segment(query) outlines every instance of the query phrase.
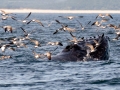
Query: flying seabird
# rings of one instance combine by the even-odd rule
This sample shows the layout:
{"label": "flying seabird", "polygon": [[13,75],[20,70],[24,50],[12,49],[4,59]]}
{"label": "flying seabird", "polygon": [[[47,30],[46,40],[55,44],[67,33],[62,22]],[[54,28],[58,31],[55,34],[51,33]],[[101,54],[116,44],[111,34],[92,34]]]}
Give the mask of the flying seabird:
{"label": "flying seabird", "polygon": [[98,21],[93,22],[91,26],[95,25],[96,26],[102,28],[107,28],[107,26],[103,26],[102,23],[108,21],[106,20],[102,19],[104,20]]}
{"label": "flying seabird", "polygon": [[80,25],[82,30],[84,30],[85,29],[81,23],[77,20],[76,20]]}
{"label": "flying seabird", "polygon": [[68,27],[68,25],[64,26],[63,24],[61,29],[65,30],[63,31],[75,32],[75,29],[71,28]]}
{"label": "flying seabird", "polygon": [[0,10],[2,13],[1,15],[4,16],[10,14],[12,14],[4,11],[5,10]]}
{"label": "flying seabird", "polygon": [[91,26],[95,25],[99,27],[100,25],[101,27],[101,22],[97,21],[94,22],[94,24],[93,22]]}
{"label": "flying seabird", "polygon": [[8,20],[6,19],[10,18],[14,20],[16,20],[14,16],[10,16],[6,15],[1,17],[2,19],[3,20]]}
{"label": "flying seabird", "polygon": [[118,30],[120,30],[120,27],[113,24],[109,24],[106,26],[112,27],[110,28],[115,28],[113,29],[117,31]]}
{"label": "flying seabird", "polygon": [[29,37],[31,34],[32,33],[36,30],[37,29],[35,29],[29,32],[31,33],[28,33],[24,28],[20,27],[21,29],[22,30],[23,30],[25,34],[24,33],[25,39],[29,39]]}
{"label": "flying seabird", "polygon": [[77,40],[77,39],[70,31],[70,34],[72,37],[74,39],[69,41],[74,42],[74,44],[77,44],[79,40]]}
{"label": "flying seabird", "polygon": [[86,47],[87,46],[90,48],[91,52],[95,52],[96,50],[92,44],[86,43]]}
{"label": "flying seabird", "polygon": [[29,13],[28,14],[23,20],[18,20],[15,18],[12,19],[23,23],[27,23],[28,21],[29,20],[25,20],[31,15],[31,12]]}
{"label": "flying seabird", "polygon": [[98,17],[105,18],[107,16],[111,18],[112,19],[114,18],[109,14],[104,14],[106,15],[100,14],[97,16],[96,15],[96,20]]}
{"label": "flying seabird", "polygon": [[59,24],[61,24],[62,27],[56,30],[53,34],[55,34],[59,31],[58,30],[68,31],[69,32],[74,32],[76,30],[72,28],[67,27],[69,26],[67,25],[65,25],[58,20],[54,20]]}
{"label": "flying seabird", "polygon": [[42,21],[35,19],[33,19],[28,22],[26,23],[29,24],[32,22],[35,22],[39,24],[44,27],[44,25],[40,22]]}

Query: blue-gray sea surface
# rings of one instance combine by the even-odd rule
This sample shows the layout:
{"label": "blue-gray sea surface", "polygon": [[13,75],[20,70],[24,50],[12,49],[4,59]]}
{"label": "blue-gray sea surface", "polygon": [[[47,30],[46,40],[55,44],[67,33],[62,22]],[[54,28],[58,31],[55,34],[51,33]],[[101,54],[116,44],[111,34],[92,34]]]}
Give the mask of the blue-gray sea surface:
{"label": "blue-gray sea surface", "polygon": [[[19,28],[22,27],[29,33],[30,31],[35,29],[35,31],[31,33],[30,38],[35,39],[39,41],[41,45],[41,47],[35,48],[33,43],[29,42],[25,42],[27,47],[21,47],[15,49],[17,50],[13,51],[8,49],[4,52],[3,53],[0,49],[0,53],[5,55],[9,55],[13,58],[2,60],[0,62],[0,90],[120,90],[120,40],[113,41],[112,39],[116,37],[115,31],[114,29],[109,27],[105,28],[95,27],[97,26],[91,26],[91,24],[95,21],[99,20],[102,18],[95,19],[98,14],[48,14],[32,13],[28,20],[34,19],[38,19],[39,20],[43,23],[44,27],[43,27],[37,23],[33,22],[27,25],[20,22],[23,19],[27,16],[27,13],[16,13],[18,14],[14,15],[16,19],[20,20],[19,21],[12,20],[11,18],[7,18],[9,19],[0,22],[1,26],[10,25],[14,28],[13,33],[7,32],[4,31],[3,28],[0,28],[0,38],[2,39],[6,38],[8,39],[12,37],[22,37],[25,33]],[[63,23],[76,30],[73,34],[74,35],[78,37],[82,37],[87,38],[94,36],[101,35],[103,32],[105,35],[110,37],[110,56],[109,60],[93,61],[71,62],[51,61],[46,58],[47,59],[40,58],[36,59],[33,54],[32,52],[33,50],[38,53],[44,53],[48,51],[52,51],[54,56],[55,55],[62,51],[63,48],[69,43],[67,39],[67,38],[72,39],[72,38],[68,32],[60,31],[57,34],[53,35],[53,33],[62,26],[54,20],[58,20]],[[111,19],[103,24],[103,25],[114,24],[118,26],[120,23],[120,19],[118,14],[110,14],[114,17],[112,19],[108,17],[106,18]],[[49,41],[56,42],[54,41],[59,41],[63,43],[63,46],[56,46],[46,45]],[[66,18],[58,17],[61,16],[65,17],[70,16],[74,16],[75,18],[76,19],[69,20]],[[77,19],[86,28],[85,30],[81,30],[81,28],[79,24],[76,20]],[[87,24],[90,20],[92,22],[91,23],[87,25]],[[53,50],[57,47],[58,47],[54,52]]]}

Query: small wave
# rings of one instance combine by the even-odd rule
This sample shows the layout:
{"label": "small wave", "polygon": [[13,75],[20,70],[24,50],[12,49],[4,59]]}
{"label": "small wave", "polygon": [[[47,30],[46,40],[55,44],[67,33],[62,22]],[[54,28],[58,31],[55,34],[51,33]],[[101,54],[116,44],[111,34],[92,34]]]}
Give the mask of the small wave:
{"label": "small wave", "polygon": [[120,85],[120,78],[111,78],[113,79],[109,79],[99,80],[95,80],[89,81],[86,83],[91,84],[101,84],[114,85]]}

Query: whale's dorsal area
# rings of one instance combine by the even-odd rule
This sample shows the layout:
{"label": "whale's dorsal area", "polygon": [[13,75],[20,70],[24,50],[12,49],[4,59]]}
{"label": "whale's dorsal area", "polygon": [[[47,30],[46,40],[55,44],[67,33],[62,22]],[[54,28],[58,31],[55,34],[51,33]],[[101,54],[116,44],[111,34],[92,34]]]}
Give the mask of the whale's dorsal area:
{"label": "whale's dorsal area", "polygon": [[102,60],[108,60],[109,58],[109,51],[110,53],[109,48],[109,37],[108,37],[103,34],[101,35],[96,38],[83,39],[82,41],[77,41],[79,42],[68,45],[58,54],[54,56],[53,55],[51,59],[54,60],[69,61],[87,61]]}

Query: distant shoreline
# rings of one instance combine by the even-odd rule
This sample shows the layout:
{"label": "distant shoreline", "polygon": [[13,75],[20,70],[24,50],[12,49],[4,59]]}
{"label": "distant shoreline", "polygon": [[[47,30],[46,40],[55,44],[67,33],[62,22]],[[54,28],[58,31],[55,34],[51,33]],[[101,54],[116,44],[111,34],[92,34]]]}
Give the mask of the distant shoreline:
{"label": "distant shoreline", "polygon": [[26,13],[30,12],[35,13],[120,13],[120,10],[47,10],[33,9],[0,9],[1,10],[3,10],[9,13]]}

